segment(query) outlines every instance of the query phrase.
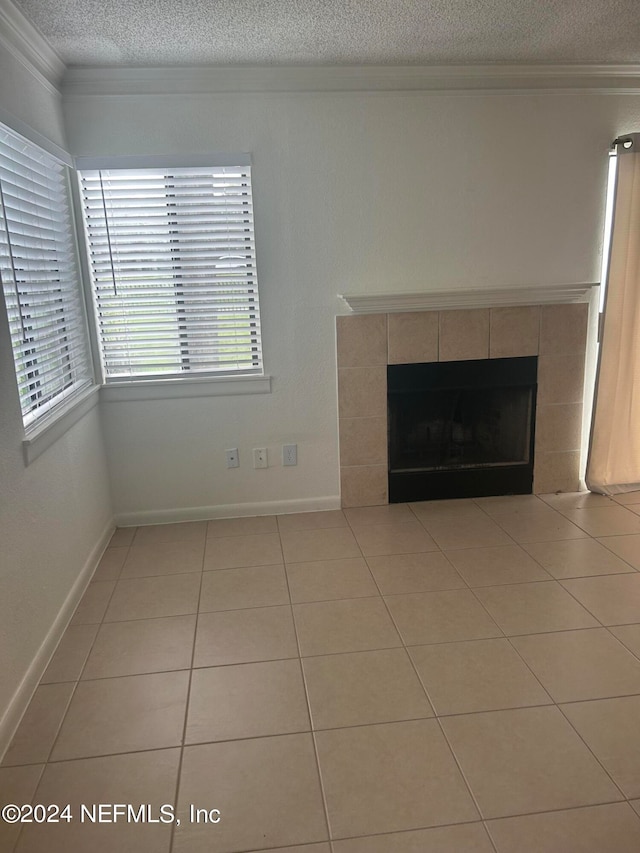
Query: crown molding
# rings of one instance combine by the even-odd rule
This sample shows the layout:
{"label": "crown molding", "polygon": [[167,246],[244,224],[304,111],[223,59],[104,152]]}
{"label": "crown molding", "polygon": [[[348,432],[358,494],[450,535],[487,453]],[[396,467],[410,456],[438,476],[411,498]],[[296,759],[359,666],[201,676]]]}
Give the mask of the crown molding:
{"label": "crown molding", "polygon": [[502,307],[582,302],[587,300],[591,288],[597,287],[599,283],[580,283],[576,284],[560,284],[525,287],[511,287],[437,290],[409,293],[390,293],[338,295],[354,314],[383,313]]}
{"label": "crown molding", "polygon": [[0,42],[40,80],[59,92],[66,66],[58,54],[44,37],[11,0],[0,0]]}
{"label": "crown molding", "polygon": [[408,91],[481,93],[570,92],[640,94],[640,65],[636,64],[548,64],[526,65],[485,64],[458,66],[259,66],[139,67],[71,67],[66,70],[63,81],[63,91],[66,96],[99,95],[132,95],[317,92],[371,92]]}

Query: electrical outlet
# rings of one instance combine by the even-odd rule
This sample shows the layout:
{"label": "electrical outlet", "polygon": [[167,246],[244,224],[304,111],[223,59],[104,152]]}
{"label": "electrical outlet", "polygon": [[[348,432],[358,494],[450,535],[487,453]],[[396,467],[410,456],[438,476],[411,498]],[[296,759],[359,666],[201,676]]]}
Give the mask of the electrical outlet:
{"label": "electrical outlet", "polygon": [[267,448],[255,448],[253,451],[254,468],[267,468],[268,466]]}
{"label": "electrical outlet", "polygon": [[226,466],[228,469],[235,468],[239,467],[239,452],[237,448],[226,450]]}
{"label": "electrical outlet", "polygon": [[282,461],[283,466],[293,466],[297,465],[297,444],[289,444],[287,445],[283,445],[282,451],[283,463]]}

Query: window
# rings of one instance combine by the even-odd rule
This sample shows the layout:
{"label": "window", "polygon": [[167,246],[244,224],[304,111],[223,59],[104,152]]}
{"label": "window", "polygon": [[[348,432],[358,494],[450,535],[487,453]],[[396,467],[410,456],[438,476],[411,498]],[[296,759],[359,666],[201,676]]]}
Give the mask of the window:
{"label": "window", "polygon": [[7,309],[23,421],[27,434],[41,424],[45,415],[53,416],[93,383],[83,300],[77,262],[75,236],[69,198],[66,167],[51,155],[0,125],[0,277]]}
{"label": "window", "polygon": [[262,363],[253,220],[250,165],[195,168],[80,169],[80,181],[89,259],[105,382],[253,374],[262,374]]}

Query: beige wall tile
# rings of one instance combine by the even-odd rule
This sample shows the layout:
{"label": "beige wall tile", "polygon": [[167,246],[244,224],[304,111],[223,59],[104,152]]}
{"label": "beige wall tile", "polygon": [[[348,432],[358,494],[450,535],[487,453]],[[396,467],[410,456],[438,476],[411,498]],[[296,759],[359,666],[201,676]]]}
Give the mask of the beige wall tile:
{"label": "beige wall tile", "polygon": [[387,418],[342,418],[339,423],[340,443],[340,461],[342,466],[387,464]]}
{"label": "beige wall tile", "polygon": [[343,507],[367,506],[388,504],[388,471],[386,465],[372,466],[348,467],[341,468],[341,501]]}
{"label": "beige wall tile", "polygon": [[533,490],[535,494],[546,494],[557,491],[570,492],[578,491],[579,483],[580,450],[565,452],[544,452],[536,453],[534,464],[534,477]]}
{"label": "beige wall tile", "polygon": [[556,355],[581,354],[585,352],[587,336],[587,327],[589,306],[586,302],[575,304],[553,305],[542,306],[540,320],[540,355]]}
{"label": "beige wall tile", "polygon": [[422,311],[422,312],[393,313],[388,315],[388,364],[433,362],[438,360],[439,312]]}
{"label": "beige wall tile", "polygon": [[498,358],[538,355],[538,347],[540,312],[539,306],[526,306],[522,307],[490,308],[490,358]]}
{"label": "beige wall tile", "polygon": [[339,412],[340,418],[359,417],[386,417],[387,395],[386,366],[364,368],[339,368],[338,373],[338,390]]}
{"label": "beige wall tile", "polygon": [[359,367],[386,364],[387,360],[387,314],[369,314],[357,316],[340,316],[336,317],[337,333],[337,362],[339,367]]}
{"label": "beige wall tile", "polygon": [[439,360],[443,361],[475,359],[485,359],[489,357],[489,309],[474,309],[470,310],[452,310],[439,312]]}
{"label": "beige wall tile", "polygon": [[568,404],[546,405],[538,406],[536,414],[536,438],[535,442],[536,452],[563,451],[579,450],[581,444],[582,422],[582,403],[570,403]]}
{"label": "beige wall tile", "polygon": [[582,355],[556,356],[540,356],[538,360],[538,388],[537,401],[538,405],[545,405],[559,403],[566,403],[581,402],[583,398],[584,382],[584,354]]}

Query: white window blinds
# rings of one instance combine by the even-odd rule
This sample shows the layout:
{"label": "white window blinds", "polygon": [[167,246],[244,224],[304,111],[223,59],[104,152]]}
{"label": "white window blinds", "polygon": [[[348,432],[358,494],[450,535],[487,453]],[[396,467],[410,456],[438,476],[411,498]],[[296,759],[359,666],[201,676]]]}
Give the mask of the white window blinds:
{"label": "white window blinds", "polygon": [[101,349],[106,381],[214,375],[262,373],[262,365],[250,166],[208,168],[165,168],[82,170],[80,177],[87,239]]}
{"label": "white window blinds", "polygon": [[75,238],[69,201],[66,168],[52,156],[5,128],[0,127],[0,274],[8,315],[24,427],[33,426],[37,419],[73,397],[92,382],[85,316],[76,256]]}

